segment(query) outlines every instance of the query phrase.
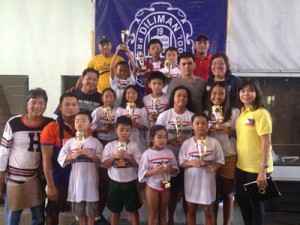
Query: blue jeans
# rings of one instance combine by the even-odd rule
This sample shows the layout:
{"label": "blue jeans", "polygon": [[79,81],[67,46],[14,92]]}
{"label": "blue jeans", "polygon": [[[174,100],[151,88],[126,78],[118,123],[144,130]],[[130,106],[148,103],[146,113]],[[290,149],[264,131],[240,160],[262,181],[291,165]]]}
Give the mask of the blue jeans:
{"label": "blue jeans", "polygon": [[[7,201],[7,197],[5,196],[5,215],[6,220],[5,221],[5,225],[19,225],[21,216],[23,210],[13,211],[9,210],[8,207]],[[40,225],[44,224],[44,207],[42,203],[41,205],[33,207],[30,208],[31,212],[31,218],[32,220],[31,225]]]}

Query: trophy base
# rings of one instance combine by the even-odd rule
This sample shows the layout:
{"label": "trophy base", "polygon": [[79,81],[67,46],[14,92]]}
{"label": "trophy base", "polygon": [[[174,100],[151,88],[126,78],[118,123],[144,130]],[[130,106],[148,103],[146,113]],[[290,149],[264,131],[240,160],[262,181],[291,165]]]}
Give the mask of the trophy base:
{"label": "trophy base", "polygon": [[162,181],[161,186],[163,189],[167,189],[171,187],[171,186],[170,182],[166,181]]}
{"label": "trophy base", "polygon": [[157,119],[159,115],[159,113],[153,113],[153,116],[152,116],[154,120],[158,120]]}
{"label": "trophy base", "polygon": [[121,45],[120,50],[125,51],[127,50],[127,46],[125,45]]}
{"label": "trophy base", "polygon": [[171,79],[171,77],[170,72],[169,74],[168,72],[164,74],[167,79]]}
{"label": "trophy base", "polygon": [[118,168],[125,168],[126,166],[126,162],[124,161],[119,161],[117,165],[118,165]]}
{"label": "trophy base", "polygon": [[143,72],[147,71],[147,67],[143,65],[140,67],[140,72]]}

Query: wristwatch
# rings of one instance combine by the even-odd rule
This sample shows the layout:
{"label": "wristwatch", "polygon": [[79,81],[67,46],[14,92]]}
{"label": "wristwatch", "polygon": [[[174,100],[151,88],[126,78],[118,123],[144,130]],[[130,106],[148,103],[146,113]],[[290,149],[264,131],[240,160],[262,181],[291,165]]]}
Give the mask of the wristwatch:
{"label": "wristwatch", "polygon": [[269,167],[268,164],[261,162],[260,161],[260,166],[264,168],[265,169],[267,169]]}

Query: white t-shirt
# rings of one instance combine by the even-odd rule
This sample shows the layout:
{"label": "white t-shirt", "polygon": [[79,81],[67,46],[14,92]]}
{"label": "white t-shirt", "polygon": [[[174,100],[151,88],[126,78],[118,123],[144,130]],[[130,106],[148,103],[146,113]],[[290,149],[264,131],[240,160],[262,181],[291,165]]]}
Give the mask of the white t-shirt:
{"label": "white t-shirt", "polygon": [[[230,137],[228,136],[230,135],[219,132],[217,133],[211,133],[211,135],[209,136],[216,138],[220,143],[222,147],[223,151],[225,157],[233,155],[237,155],[236,146],[236,140],[234,137]],[[222,125],[229,127],[230,127],[235,130],[235,127],[236,121],[239,115],[239,110],[235,108],[232,108],[232,110],[231,119],[227,121],[222,122]],[[214,123],[213,119],[212,121],[211,119],[209,122],[209,127],[211,127]],[[208,111],[206,111],[205,112],[208,116]]]}
{"label": "white t-shirt", "polygon": [[[139,182],[146,182],[148,186],[149,186],[154,189],[160,191],[164,189],[161,187],[162,181],[162,175],[160,174],[156,174],[151,176],[145,177],[145,173],[149,170],[154,168],[164,163],[168,166],[171,166],[172,168],[176,168],[178,171],[176,174],[171,175],[175,177],[179,172],[177,161],[176,158],[171,150],[164,148],[166,149],[160,150],[147,149],[142,155],[141,160],[142,161],[140,161],[138,174]],[[165,179],[166,177],[169,182],[170,180],[170,176],[169,174],[165,174]]]}
{"label": "white t-shirt", "polygon": [[[137,128],[133,126],[132,128],[132,132],[130,136],[130,140],[133,141],[135,141],[138,145],[140,151],[143,152],[147,149],[146,140],[146,131],[142,131]],[[149,128],[149,125],[147,117],[147,112],[145,107],[141,108],[136,108],[134,112],[134,114],[132,118],[135,119],[136,122],[141,124]],[[118,107],[116,111],[116,118],[123,115],[124,116],[129,116],[128,111],[125,109],[121,107]]]}
{"label": "white t-shirt", "polygon": [[[165,126],[168,132],[168,140],[176,139],[175,119],[179,117],[181,119],[182,123],[182,128],[181,135],[182,139],[186,139],[192,136],[191,119],[194,113],[193,113],[188,110],[187,110],[182,114],[178,114],[174,111],[174,107],[160,114],[157,120],[156,124]],[[177,158],[179,153],[180,147],[176,147],[172,145],[168,144],[167,143],[167,148],[171,149],[174,153]]]}
{"label": "white t-shirt", "polygon": [[[92,129],[94,132],[96,128],[102,128],[108,125],[109,123],[107,116],[105,114],[105,108],[102,107],[104,106],[100,106],[92,112],[92,119],[93,117],[92,125]],[[97,132],[97,135],[98,139],[108,141],[116,140],[117,138],[115,131],[112,129],[107,132]],[[116,108],[114,107],[112,110],[111,115],[111,120],[113,124],[115,121]]]}
{"label": "white t-shirt", "polygon": [[[78,203],[82,201],[94,202],[99,200],[98,187],[99,183],[98,172],[98,168],[99,164],[94,163],[91,159],[83,155],[74,160],[71,161],[72,167],[70,175],[68,192],[68,196],[67,200],[71,202],[76,202]],[[61,150],[57,160],[62,167],[64,167],[71,162],[67,163],[66,164],[65,160],[68,155],[79,150],[79,148],[75,138],[70,138],[65,144]],[[84,142],[84,147],[96,154],[100,160],[103,152],[103,147],[99,140],[93,137],[89,136]]]}
{"label": "white t-shirt", "polygon": [[[111,167],[108,168],[108,174],[110,178],[111,179],[118,182],[129,182],[134,180],[138,178],[137,170],[139,169],[132,167],[132,166],[130,162],[128,160],[124,159],[125,163],[126,163],[126,167],[122,168],[118,168],[118,161],[120,160],[115,160]],[[110,158],[118,149],[118,141],[116,140],[107,144],[104,149],[102,158],[102,162],[103,162]],[[130,141],[127,145],[127,150],[129,154],[132,154],[138,164],[140,160],[141,156],[141,151],[140,151],[136,142]]]}
{"label": "white t-shirt", "polygon": [[136,80],[131,72],[129,77],[126,79],[120,79],[115,75],[114,79],[113,80],[110,76],[110,83],[112,88],[116,93],[115,107],[119,106],[122,100],[123,92],[124,94],[124,89],[129,85],[135,85],[136,81]]}
{"label": "white t-shirt", "polygon": [[[185,168],[184,181],[184,190],[186,201],[192,203],[208,205],[215,201],[216,197],[216,184],[215,173],[207,173],[204,167],[189,167]],[[208,136],[206,140],[208,144],[207,150],[205,156],[205,160],[211,163],[219,163],[224,164],[224,158],[222,148],[220,144],[216,139],[209,137]],[[197,144],[194,140],[193,136],[182,144],[179,155],[179,165],[186,161],[189,161],[195,159],[199,159],[199,153],[197,148]]]}
{"label": "white t-shirt", "polygon": [[[180,76],[180,69],[179,71],[178,67],[174,67],[176,68],[171,68],[170,71],[171,78],[174,79]],[[168,87],[168,83],[166,83],[162,91],[163,93],[167,93]],[[160,72],[164,73],[164,74],[168,72],[167,68],[163,68],[159,70]]]}

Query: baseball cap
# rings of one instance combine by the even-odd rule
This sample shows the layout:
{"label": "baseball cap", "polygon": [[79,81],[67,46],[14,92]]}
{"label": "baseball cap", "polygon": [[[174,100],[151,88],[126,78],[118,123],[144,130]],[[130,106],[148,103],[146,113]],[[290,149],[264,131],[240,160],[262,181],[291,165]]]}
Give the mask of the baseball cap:
{"label": "baseball cap", "polygon": [[99,43],[104,42],[111,42],[110,37],[106,34],[102,34],[99,38]]}
{"label": "baseball cap", "polygon": [[206,35],[202,34],[200,35],[196,38],[196,41],[200,41],[202,39],[206,40],[207,42],[209,39]]}

